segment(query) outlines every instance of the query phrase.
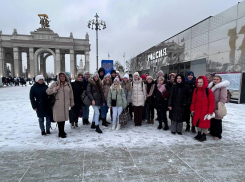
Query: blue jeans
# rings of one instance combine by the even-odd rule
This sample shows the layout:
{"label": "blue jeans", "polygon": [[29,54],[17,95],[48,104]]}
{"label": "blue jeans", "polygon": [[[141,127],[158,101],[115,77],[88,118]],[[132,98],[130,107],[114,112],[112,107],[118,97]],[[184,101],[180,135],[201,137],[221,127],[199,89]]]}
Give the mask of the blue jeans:
{"label": "blue jeans", "polygon": [[101,117],[102,119],[106,118],[108,110],[109,106],[108,108],[107,102],[105,102],[105,106],[104,107],[102,102],[101,105]]}
{"label": "blue jeans", "polygon": [[95,121],[95,125],[98,125],[99,123],[99,113],[100,115],[99,110],[100,106],[92,106],[94,110],[93,121],[94,123]]}
{"label": "blue jeans", "polygon": [[[45,131],[44,122],[44,117],[40,117],[39,120],[39,124],[41,131]],[[49,130],[50,130],[50,125],[51,121],[50,123],[50,117],[46,117],[46,131]]]}
{"label": "blue jeans", "polygon": [[83,115],[83,119],[88,119],[89,115],[89,106],[87,105],[83,106],[82,105]]}

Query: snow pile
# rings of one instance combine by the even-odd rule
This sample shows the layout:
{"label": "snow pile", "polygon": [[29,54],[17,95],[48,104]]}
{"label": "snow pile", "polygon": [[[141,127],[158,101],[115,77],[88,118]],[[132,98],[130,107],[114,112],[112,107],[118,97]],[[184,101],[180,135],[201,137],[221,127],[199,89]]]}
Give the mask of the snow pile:
{"label": "snow pile", "polygon": [[[0,147],[2,150],[6,149],[19,149],[23,150],[28,149],[47,149],[70,148],[92,148],[101,146],[108,147],[132,146],[137,147],[163,145],[161,146],[182,144],[183,145],[188,145],[197,144],[197,141],[193,140],[195,134],[183,132],[183,136],[177,135],[172,135],[170,131],[157,130],[158,122],[156,120],[154,125],[146,125],[144,121],[142,127],[135,127],[132,120],[119,131],[111,130],[111,124],[108,128],[100,126],[104,134],[99,134],[89,127],[82,125],[82,118],[79,119],[79,129],[70,129],[69,121],[66,122],[65,130],[68,136],[64,139],[58,138],[58,129],[53,122],[52,125],[51,135],[47,136],[41,136],[38,120],[35,111],[32,110],[29,98],[30,85],[26,87],[8,87],[0,88]],[[230,103],[226,105],[229,114],[223,119],[223,138],[219,141],[214,141],[212,137],[208,137],[207,141],[199,144],[206,145],[212,143],[241,143],[245,141],[245,138],[243,134],[245,129],[245,105],[238,105]],[[90,110],[89,120],[92,122],[93,110],[91,107]],[[108,113],[108,122],[110,118]]]}

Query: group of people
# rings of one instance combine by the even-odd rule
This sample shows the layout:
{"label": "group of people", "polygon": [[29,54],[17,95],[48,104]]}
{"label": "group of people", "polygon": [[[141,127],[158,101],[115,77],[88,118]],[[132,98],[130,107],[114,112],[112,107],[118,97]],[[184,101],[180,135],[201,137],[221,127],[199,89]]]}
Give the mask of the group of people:
{"label": "group of people", "polygon": [[26,86],[26,84],[27,78],[23,77],[14,77],[14,78],[10,76],[8,77],[2,77],[2,81],[3,85],[10,86],[21,86],[19,85],[23,86],[21,87]]}
{"label": "group of people", "polygon": [[[99,126],[99,121],[102,120],[102,125],[106,127],[110,124],[107,120],[107,113],[110,112],[112,123],[112,130],[120,130],[121,126],[120,121],[120,115],[124,109],[134,121],[135,126],[140,127],[145,119],[147,124],[154,124],[154,111],[157,110],[157,119],[159,123],[157,129],[170,130],[172,134],[177,134],[182,135],[183,127],[183,123],[186,122],[186,126],[185,131],[196,133],[196,128],[198,132],[194,139],[202,142],[206,140],[206,136],[208,133],[213,136],[216,141],[222,138],[222,117],[217,115],[216,110],[218,110],[218,102],[225,104],[227,100],[227,88],[230,84],[228,80],[224,80],[218,75],[214,76],[210,74],[196,78],[193,72],[189,71],[186,78],[181,74],[172,73],[164,76],[163,71],[159,71],[155,81],[148,73],[140,76],[138,72],[131,74],[125,74],[122,78],[117,71],[113,70],[109,73],[105,74],[104,68],[101,68],[90,77],[89,70],[77,75],[74,82],[71,82],[65,73],[59,73],[57,77],[57,81],[53,82],[49,87],[45,84],[43,75],[39,75],[35,77],[36,83],[31,87],[30,96],[32,107],[37,113],[39,119],[39,123],[42,135],[50,134],[50,121],[53,120],[58,123],[59,132],[58,136],[65,139],[67,135],[64,130],[65,124],[72,112],[74,117],[70,121],[71,128],[77,128],[79,116],[82,110],[83,125],[90,125],[89,118],[89,110],[91,105],[94,111],[91,126],[97,133],[104,133]],[[50,95],[54,97],[55,101],[51,108],[48,103]],[[46,131],[44,125],[44,119],[46,116]],[[169,126],[167,115],[171,121]],[[90,104],[87,103],[86,99],[90,101]]]}

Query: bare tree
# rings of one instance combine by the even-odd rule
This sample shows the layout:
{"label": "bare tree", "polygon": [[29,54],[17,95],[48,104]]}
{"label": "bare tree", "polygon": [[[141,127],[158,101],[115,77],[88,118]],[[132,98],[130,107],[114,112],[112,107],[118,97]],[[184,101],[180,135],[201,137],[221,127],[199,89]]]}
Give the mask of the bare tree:
{"label": "bare tree", "polygon": [[119,61],[115,61],[113,66],[115,70],[116,69],[117,71],[124,72],[124,67]]}

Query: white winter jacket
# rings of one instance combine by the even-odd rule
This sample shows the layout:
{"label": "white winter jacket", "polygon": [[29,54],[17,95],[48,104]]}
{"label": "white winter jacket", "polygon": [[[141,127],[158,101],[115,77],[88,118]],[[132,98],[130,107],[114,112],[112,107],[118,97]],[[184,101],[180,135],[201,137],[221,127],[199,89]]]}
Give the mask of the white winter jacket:
{"label": "white winter jacket", "polygon": [[[142,81],[141,77],[140,80],[134,80],[133,78],[133,82],[131,84],[132,95],[131,96],[132,105],[135,106],[144,106],[146,98],[146,92],[144,84]],[[143,85],[143,89],[142,87]]]}

